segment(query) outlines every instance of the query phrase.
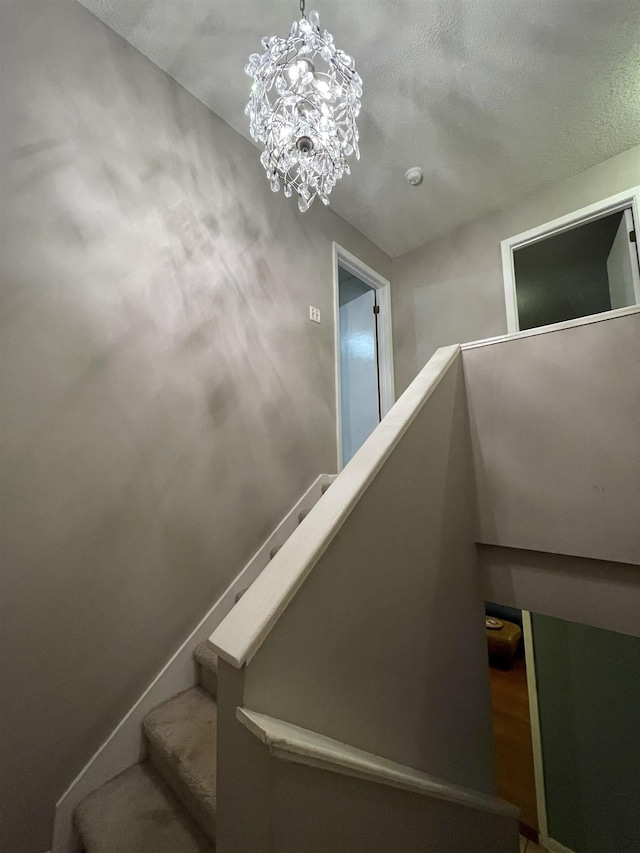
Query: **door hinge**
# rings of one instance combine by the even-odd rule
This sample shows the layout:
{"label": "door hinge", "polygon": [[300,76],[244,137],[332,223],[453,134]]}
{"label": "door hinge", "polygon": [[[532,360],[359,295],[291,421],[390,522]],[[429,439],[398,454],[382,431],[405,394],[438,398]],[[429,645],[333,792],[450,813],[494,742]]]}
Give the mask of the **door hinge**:
{"label": "door hinge", "polygon": [[635,230],[634,230],[630,232],[629,235],[630,242],[635,243],[636,241],[636,234]]}
{"label": "door hinge", "polygon": [[373,313],[377,316],[380,312],[380,306],[378,305],[374,305],[373,309]]}

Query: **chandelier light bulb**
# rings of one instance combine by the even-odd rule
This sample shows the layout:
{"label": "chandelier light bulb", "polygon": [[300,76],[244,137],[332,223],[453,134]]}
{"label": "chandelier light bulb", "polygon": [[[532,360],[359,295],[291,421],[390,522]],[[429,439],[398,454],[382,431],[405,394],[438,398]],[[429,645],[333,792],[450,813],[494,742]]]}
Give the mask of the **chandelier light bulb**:
{"label": "chandelier light bulb", "polygon": [[287,69],[287,74],[292,85],[300,84],[304,86],[309,84],[313,79],[315,70],[313,64],[307,59],[302,58],[295,61],[290,64]]}
{"label": "chandelier light bulb", "polygon": [[359,138],[356,119],[360,111],[362,82],[351,57],[335,47],[331,33],[320,30],[318,13],[312,10],[306,18],[301,0],[302,19],[293,22],[290,33],[286,38],[266,37],[261,41],[266,52],[251,55],[245,71],[253,80],[250,98],[245,111],[249,118],[251,137],[265,146],[260,158],[273,191],[278,192],[282,186],[285,197],[297,192],[299,209],[304,213],[317,195],[324,204],[329,204],[329,197],[338,180],[351,171],[347,160],[353,153],[359,159]]}

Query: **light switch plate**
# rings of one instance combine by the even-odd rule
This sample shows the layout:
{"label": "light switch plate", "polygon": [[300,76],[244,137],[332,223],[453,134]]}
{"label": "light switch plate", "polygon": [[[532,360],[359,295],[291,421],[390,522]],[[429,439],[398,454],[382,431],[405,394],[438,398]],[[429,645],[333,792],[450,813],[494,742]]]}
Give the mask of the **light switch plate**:
{"label": "light switch plate", "polygon": [[316,307],[310,306],[309,311],[309,319],[313,322],[320,324],[321,320],[320,310]]}

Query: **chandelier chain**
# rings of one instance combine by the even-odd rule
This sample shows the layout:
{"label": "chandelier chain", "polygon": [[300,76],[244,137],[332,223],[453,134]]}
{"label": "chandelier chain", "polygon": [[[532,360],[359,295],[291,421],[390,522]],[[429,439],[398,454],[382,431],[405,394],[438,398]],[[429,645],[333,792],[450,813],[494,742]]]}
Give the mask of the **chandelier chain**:
{"label": "chandelier chain", "polygon": [[305,0],[300,0],[300,11],[303,17],[306,17],[305,10]]}

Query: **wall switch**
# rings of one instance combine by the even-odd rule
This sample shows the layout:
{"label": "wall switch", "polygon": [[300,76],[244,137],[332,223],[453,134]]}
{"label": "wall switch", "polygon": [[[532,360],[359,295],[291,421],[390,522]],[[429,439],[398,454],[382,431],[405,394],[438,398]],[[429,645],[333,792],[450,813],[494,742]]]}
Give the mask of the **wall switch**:
{"label": "wall switch", "polygon": [[309,319],[313,322],[320,324],[321,320],[320,310],[316,307],[310,306],[309,311]]}

